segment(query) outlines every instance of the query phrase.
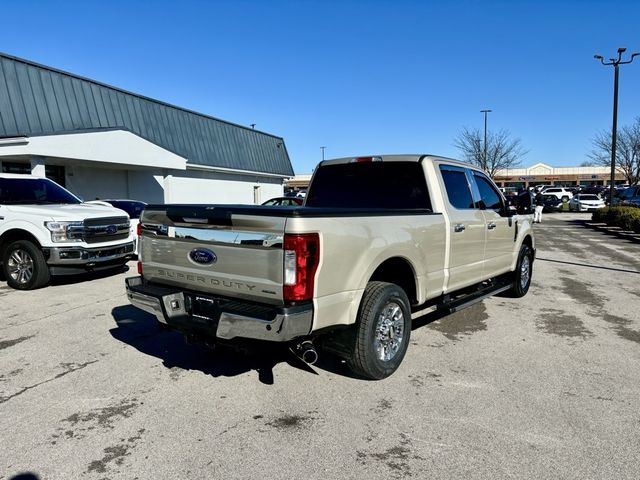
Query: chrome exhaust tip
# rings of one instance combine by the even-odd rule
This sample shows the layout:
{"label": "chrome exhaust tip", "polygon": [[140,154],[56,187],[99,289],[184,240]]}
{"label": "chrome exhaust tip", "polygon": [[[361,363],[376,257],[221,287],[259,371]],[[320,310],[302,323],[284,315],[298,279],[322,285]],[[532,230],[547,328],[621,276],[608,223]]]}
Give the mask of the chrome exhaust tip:
{"label": "chrome exhaust tip", "polygon": [[317,362],[318,358],[318,354],[316,349],[311,340],[307,340],[297,345],[291,349],[293,353],[297,356],[304,362],[309,365],[313,365]]}

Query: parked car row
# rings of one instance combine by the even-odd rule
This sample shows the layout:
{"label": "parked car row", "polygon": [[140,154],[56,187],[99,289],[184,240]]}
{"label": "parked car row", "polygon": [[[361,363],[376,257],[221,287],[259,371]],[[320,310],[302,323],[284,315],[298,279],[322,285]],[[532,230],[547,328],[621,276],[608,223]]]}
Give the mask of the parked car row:
{"label": "parked car row", "polygon": [[[588,212],[605,207],[608,203],[608,195],[609,191],[606,186],[592,186],[579,189],[576,194],[566,187],[551,187],[541,188],[540,193],[544,199],[544,211],[549,212],[562,210],[564,203],[568,203],[569,211],[584,212]],[[614,192],[613,205],[633,205],[640,206],[640,185],[622,187],[617,185]]]}

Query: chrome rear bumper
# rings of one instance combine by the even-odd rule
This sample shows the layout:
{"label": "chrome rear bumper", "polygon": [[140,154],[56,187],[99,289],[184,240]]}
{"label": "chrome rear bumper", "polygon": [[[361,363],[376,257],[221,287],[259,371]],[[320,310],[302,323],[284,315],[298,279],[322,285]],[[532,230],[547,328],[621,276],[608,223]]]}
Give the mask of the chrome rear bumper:
{"label": "chrome rear bumper", "polygon": [[[214,336],[221,339],[230,340],[237,338],[244,338],[278,342],[285,342],[310,334],[313,322],[313,308],[311,303],[292,307],[279,307],[246,303],[236,300],[205,296],[192,292],[187,292],[156,284],[145,284],[141,276],[126,278],[127,296],[133,305],[153,315],[161,322],[184,331],[196,331]],[[197,305],[210,305],[210,313],[204,314],[198,310]]]}

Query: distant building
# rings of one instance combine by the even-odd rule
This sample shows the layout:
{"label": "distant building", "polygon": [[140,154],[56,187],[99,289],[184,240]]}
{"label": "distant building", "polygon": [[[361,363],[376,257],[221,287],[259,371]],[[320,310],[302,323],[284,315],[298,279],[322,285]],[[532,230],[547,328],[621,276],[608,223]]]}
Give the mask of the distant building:
{"label": "distant building", "polygon": [[72,74],[0,53],[0,166],[3,172],[28,173],[51,178],[86,200],[101,198],[131,198],[154,203],[257,203],[282,194],[285,179],[293,176],[293,169],[282,138],[162,102]]}
{"label": "distant building", "polygon": [[[553,167],[543,163],[538,163],[530,167],[498,171],[494,180],[499,187],[509,187],[524,188],[541,184],[560,185],[609,185],[610,169],[606,167]],[[296,175],[296,176],[286,181],[285,186],[292,188],[307,188],[311,179],[311,174]],[[616,172],[616,183],[622,183],[626,181],[623,175]]]}
{"label": "distant building", "polygon": [[[604,167],[553,167],[543,163],[539,163],[527,168],[510,169],[498,171],[493,180],[501,187],[528,187],[542,184],[561,185],[608,185],[610,178],[610,168]],[[616,173],[616,182],[624,183],[625,179],[622,174]]]}
{"label": "distant building", "polygon": [[290,188],[295,189],[307,188],[311,180],[312,174],[304,174],[302,175],[297,175],[290,179],[286,180],[285,185]]}

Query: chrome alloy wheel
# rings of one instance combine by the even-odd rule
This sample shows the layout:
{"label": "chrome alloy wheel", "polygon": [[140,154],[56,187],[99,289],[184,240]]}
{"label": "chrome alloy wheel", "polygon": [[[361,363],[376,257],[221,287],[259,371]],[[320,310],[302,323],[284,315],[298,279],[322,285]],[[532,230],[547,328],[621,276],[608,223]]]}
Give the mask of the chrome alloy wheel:
{"label": "chrome alloy wheel", "polygon": [[526,290],[528,284],[530,279],[531,265],[529,256],[525,255],[522,259],[520,270],[520,287],[524,290]]}
{"label": "chrome alloy wheel", "polygon": [[377,356],[379,360],[387,362],[393,359],[401,348],[404,340],[404,317],[402,309],[400,305],[393,301],[389,301],[383,308],[379,315],[375,330],[374,347]]}
{"label": "chrome alloy wheel", "polygon": [[23,285],[29,282],[33,276],[34,270],[34,262],[30,254],[25,250],[21,249],[17,249],[12,252],[7,261],[8,271],[12,279],[18,283]]}

